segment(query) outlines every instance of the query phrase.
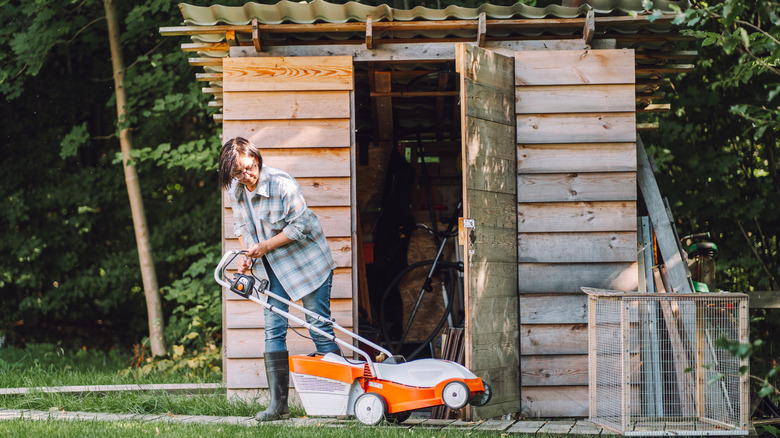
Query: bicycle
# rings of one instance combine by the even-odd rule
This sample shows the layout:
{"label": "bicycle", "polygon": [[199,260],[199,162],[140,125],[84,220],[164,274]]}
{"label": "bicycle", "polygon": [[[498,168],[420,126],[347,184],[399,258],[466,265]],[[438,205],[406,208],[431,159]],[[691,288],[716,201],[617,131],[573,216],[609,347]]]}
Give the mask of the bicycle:
{"label": "bicycle", "polygon": [[[403,269],[389,284],[382,296],[380,303],[380,330],[388,348],[399,355],[414,325],[415,318],[427,293],[436,291],[440,292],[444,303],[444,310],[435,327],[420,343],[418,347],[412,353],[407,355],[410,360],[417,356],[426,347],[433,348],[431,343],[447,321],[452,328],[463,323],[453,310],[453,303],[458,299],[462,299],[462,283],[463,263],[459,261],[453,262],[442,260],[444,249],[449,239],[456,237],[458,219],[462,205],[462,200],[455,209],[452,216],[448,221],[446,230],[440,231],[420,223],[416,224],[416,228],[424,230],[433,236],[438,245],[436,256],[432,259],[414,263]],[[412,310],[405,322],[400,338],[396,343],[391,340],[385,317],[385,303],[391,292],[400,285],[408,282],[419,281],[420,277],[424,278]],[[455,292],[459,294],[456,298]]]}

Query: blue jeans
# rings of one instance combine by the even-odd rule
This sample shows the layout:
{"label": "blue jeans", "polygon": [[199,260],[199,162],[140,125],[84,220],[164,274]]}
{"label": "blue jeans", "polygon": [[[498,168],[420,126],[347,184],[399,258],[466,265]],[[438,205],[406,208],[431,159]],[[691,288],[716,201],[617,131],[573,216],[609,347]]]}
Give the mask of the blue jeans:
{"label": "blue jeans", "polygon": [[[264,309],[265,327],[265,352],[287,351],[286,341],[287,329],[287,320],[267,309]],[[333,271],[318,289],[302,298],[303,307],[327,318],[331,318],[330,305],[330,299]],[[309,329],[309,333],[316,347],[316,351],[324,353],[339,351],[336,343]],[[270,291],[283,298],[289,299],[288,295],[268,264],[264,264],[268,275]],[[306,315],[306,321],[334,337],[334,330],[331,326]],[[288,311],[289,306],[275,299],[269,297],[268,303],[284,311]]]}

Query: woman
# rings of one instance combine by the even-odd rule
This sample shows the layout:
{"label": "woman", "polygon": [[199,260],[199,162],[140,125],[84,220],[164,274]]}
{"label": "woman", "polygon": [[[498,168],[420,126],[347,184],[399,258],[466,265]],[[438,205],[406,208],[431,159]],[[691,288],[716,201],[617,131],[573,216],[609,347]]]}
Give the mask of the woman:
{"label": "woman", "polygon": [[[245,138],[237,137],[226,142],[222,148],[219,161],[219,179],[221,189],[227,192],[233,210],[234,230],[246,255],[238,264],[238,272],[243,273],[250,269],[253,259],[260,259],[255,268],[264,271],[271,291],[292,301],[301,300],[304,307],[330,319],[330,296],[333,270],[336,266],[316,215],[308,208],[300,187],[296,180],[284,171],[264,165],[259,150]],[[289,364],[286,342],[287,320],[265,309],[264,313],[265,321],[265,348],[264,359],[271,400],[267,409],[257,414],[257,421],[267,421],[288,417]],[[309,330],[318,352],[325,353],[338,351],[338,345],[316,332]],[[307,316],[307,321],[333,336],[332,327]],[[286,311],[289,306],[269,297],[269,304]]]}

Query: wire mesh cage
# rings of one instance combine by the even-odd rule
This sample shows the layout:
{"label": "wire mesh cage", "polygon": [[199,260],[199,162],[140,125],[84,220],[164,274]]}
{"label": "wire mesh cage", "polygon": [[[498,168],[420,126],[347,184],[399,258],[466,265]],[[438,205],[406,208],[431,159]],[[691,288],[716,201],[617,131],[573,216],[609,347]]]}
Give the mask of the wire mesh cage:
{"label": "wire mesh cage", "polygon": [[625,292],[583,288],[588,295],[589,341],[589,396],[591,421],[615,432],[630,436],[697,435],[745,435],[749,434],[748,362],[731,355],[725,347],[730,342],[748,343],[748,295],[736,293],[718,293],[672,294]]}

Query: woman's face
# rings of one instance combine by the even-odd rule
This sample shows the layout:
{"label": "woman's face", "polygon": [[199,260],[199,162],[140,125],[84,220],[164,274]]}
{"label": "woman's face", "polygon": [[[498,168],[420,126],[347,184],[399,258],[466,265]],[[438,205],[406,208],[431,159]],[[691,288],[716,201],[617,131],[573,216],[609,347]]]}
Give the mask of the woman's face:
{"label": "woman's face", "polygon": [[255,188],[257,184],[259,176],[259,168],[257,160],[253,156],[243,155],[237,161],[232,174],[239,182],[251,190]]}

